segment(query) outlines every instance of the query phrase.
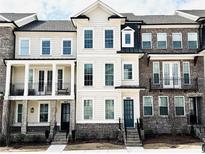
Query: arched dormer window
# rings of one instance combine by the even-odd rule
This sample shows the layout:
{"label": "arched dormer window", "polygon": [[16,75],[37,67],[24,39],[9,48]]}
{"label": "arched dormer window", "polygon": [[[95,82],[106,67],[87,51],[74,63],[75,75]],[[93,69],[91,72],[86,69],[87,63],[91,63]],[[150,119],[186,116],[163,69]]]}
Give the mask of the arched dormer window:
{"label": "arched dormer window", "polygon": [[122,47],[127,47],[131,48],[134,47],[134,34],[135,30],[134,30],[128,26],[122,30]]}

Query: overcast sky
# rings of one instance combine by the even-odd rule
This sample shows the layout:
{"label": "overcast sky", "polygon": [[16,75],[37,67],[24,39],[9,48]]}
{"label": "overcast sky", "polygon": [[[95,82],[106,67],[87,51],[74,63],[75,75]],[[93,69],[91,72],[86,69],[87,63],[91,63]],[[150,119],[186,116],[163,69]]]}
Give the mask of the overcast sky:
{"label": "overcast sky", "polygon": [[[97,0],[0,0],[0,12],[36,12],[38,15],[39,19],[69,19],[69,17],[77,13],[81,10],[88,6],[90,4],[96,1]],[[139,15],[156,14],[173,14],[175,10],[180,9],[205,9],[205,0],[101,0],[104,2],[114,9],[119,12],[132,12]]]}

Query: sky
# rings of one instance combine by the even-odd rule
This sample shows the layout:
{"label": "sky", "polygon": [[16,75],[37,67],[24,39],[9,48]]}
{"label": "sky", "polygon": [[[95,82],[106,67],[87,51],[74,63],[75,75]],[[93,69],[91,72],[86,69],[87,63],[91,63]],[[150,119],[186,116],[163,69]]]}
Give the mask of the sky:
{"label": "sky", "polygon": [[[0,12],[19,12],[17,13],[26,12],[34,12],[38,14],[38,18],[42,20],[65,20],[70,18],[71,16],[76,14],[83,9],[89,5],[95,2],[97,0],[0,0]],[[174,11],[180,9],[205,9],[205,0],[100,0],[102,1],[111,7],[115,10],[121,13],[130,12],[137,14],[135,15],[162,14],[174,14]]]}

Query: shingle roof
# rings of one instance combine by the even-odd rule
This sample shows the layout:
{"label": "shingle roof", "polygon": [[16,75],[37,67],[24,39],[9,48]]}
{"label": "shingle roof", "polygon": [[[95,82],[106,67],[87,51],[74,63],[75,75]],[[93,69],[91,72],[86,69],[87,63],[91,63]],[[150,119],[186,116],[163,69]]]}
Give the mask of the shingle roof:
{"label": "shingle roof", "polygon": [[0,13],[0,15],[11,21],[16,21],[20,19],[24,18],[28,16],[34,15],[36,13]]}
{"label": "shingle roof", "polygon": [[71,21],[65,20],[51,20],[45,21],[41,20],[37,20],[35,21],[34,21],[24,26],[17,29],[17,31],[66,31],[64,32],[69,31],[76,31],[76,30]]}
{"label": "shingle roof", "polygon": [[178,10],[178,11],[190,14],[196,16],[201,17],[205,17],[205,10]]}
{"label": "shingle roof", "polygon": [[0,22],[4,22],[5,20],[4,19],[0,17]]}
{"label": "shingle roof", "polygon": [[137,16],[132,13],[120,13],[124,16],[128,18],[126,19],[133,21],[133,20],[142,21],[146,24],[190,24],[190,23],[192,24],[197,23],[192,20],[176,15],[147,15]]}

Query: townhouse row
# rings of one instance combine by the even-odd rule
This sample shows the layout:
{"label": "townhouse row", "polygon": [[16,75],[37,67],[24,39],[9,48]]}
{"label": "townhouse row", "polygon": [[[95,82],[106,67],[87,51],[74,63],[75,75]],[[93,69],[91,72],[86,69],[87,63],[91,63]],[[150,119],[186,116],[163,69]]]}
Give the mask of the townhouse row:
{"label": "townhouse row", "polygon": [[68,20],[62,21],[47,21],[39,20],[36,14],[18,14],[0,13],[0,56],[2,60],[0,64],[1,95],[2,125],[1,131],[3,135],[8,135],[8,126],[11,133],[43,133],[48,129],[53,138],[54,130],[58,132],[67,132],[71,135],[72,130],[76,130],[76,138],[81,139],[109,138],[114,139],[118,138],[120,125],[127,129],[134,128],[137,132],[137,121],[142,120],[144,130],[150,130],[154,133],[168,133],[172,131],[173,119],[176,124],[176,131],[181,132],[188,131],[191,125],[203,126],[205,109],[204,100],[204,55],[203,50],[205,45],[204,38],[204,10],[177,10],[174,15],[157,15],[137,16],[132,13],[119,13],[100,1],[97,1]]}

